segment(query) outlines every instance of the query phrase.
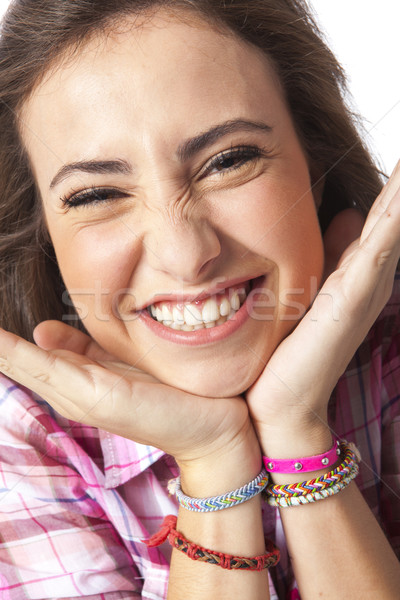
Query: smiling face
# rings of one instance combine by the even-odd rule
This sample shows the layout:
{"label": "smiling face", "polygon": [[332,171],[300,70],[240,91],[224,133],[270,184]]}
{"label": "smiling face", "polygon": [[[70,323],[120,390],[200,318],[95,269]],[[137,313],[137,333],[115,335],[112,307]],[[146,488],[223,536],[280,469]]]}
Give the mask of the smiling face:
{"label": "smiling face", "polygon": [[243,392],[257,377],[277,345],[286,336],[309,305],[321,277],[323,259],[322,244],[306,161],[274,71],[258,50],[233,37],[218,32],[200,20],[186,21],[160,11],[143,25],[91,40],[75,58],[62,62],[39,86],[22,110],[23,135],[43,201],[45,216],[63,279],[87,330],[108,352],[168,383],[200,395],[227,396]]}

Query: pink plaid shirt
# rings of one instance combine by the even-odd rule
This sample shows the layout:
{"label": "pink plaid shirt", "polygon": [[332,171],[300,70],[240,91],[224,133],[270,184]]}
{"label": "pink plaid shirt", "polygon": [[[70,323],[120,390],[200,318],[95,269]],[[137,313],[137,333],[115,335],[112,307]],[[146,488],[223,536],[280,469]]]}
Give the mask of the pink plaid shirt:
{"label": "pink plaid shirt", "polygon": [[[149,550],[142,541],[152,535],[159,527],[165,514],[177,513],[176,501],[167,494],[166,483],[178,473],[174,460],[159,450],[132,442],[106,432],[65,420],[53,411],[47,403],[5,377],[0,378],[0,595],[1,600],[88,598],[94,600],[116,600],[122,598],[140,598],[157,600],[166,598],[170,551],[168,544]],[[380,521],[396,551],[400,550],[400,277],[396,280],[393,296],[338,383],[330,405],[331,429],[339,436],[356,443],[363,458],[357,482],[371,508]],[[270,591],[272,600],[298,598],[278,511],[264,505],[264,525],[266,535],[274,539],[281,550],[281,562],[270,574]]]}

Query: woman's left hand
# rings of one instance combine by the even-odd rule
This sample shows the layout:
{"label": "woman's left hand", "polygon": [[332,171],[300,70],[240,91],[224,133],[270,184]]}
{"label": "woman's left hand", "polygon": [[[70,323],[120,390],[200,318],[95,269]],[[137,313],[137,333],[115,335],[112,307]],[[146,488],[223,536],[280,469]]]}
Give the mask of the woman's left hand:
{"label": "woman's left hand", "polygon": [[391,295],[394,277],[400,254],[400,162],[371,209],[359,239],[352,243],[344,253],[335,271],[328,277],[310,309],[290,335],[278,346],[259,378],[247,392],[246,397],[252,418],[262,445],[270,444],[273,449],[282,445],[278,441],[293,435],[297,437],[311,435],[313,431],[327,431],[327,405],[334,386]]}

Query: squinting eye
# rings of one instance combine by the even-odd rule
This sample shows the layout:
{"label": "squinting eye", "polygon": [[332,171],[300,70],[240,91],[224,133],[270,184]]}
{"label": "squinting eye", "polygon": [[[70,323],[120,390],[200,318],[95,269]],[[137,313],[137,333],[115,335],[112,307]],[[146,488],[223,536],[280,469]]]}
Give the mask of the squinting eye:
{"label": "squinting eye", "polygon": [[129,195],[114,188],[94,188],[66,196],[61,198],[61,201],[64,206],[71,208],[81,206],[86,206],[109,202],[116,199],[125,198]]}
{"label": "squinting eye", "polygon": [[239,146],[222,152],[215,156],[206,166],[201,176],[204,177],[216,172],[223,173],[238,169],[250,161],[260,158],[263,154],[262,150],[255,146]]}

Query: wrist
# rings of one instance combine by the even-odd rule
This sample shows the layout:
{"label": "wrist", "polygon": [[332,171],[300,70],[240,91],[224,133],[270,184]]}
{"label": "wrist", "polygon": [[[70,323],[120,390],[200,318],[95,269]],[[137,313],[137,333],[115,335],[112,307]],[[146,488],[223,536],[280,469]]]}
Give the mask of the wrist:
{"label": "wrist", "polygon": [[263,455],[274,458],[285,459],[290,459],[316,455],[325,452],[331,447],[333,435],[325,416],[314,416],[306,420],[299,420],[292,422],[288,419],[282,418],[280,423],[277,425],[259,426],[257,430]]}
{"label": "wrist", "polygon": [[[320,421],[307,429],[299,425],[295,430],[289,427],[277,429],[264,434],[261,442],[263,457],[268,457],[273,463],[273,460],[288,460],[301,463],[304,458],[306,463],[309,458],[326,453],[332,448],[333,435],[326,423]],[[311,479],[319,476],[334,468],[338,461],[327,465],[321,464],[319,469],[315,465],[315,470],[304,472],[300,471],[291,473],[284,473],[274,472],[270,473],[271,481],[278,484],[286,484],[298,482]],[[341,460],[338,455],[337,459]]]}
{"label": "wrist", "polygon": [[196,497],[204,497],[222,494],[246,484],[257,476],[263,467],[260,446],[253,428],[249,423],[245,430],[228,442],[222,443],[218,449],[214,450],[201,458],[188,461],[178,461],[180,472],[182,490],[189,496]]}

